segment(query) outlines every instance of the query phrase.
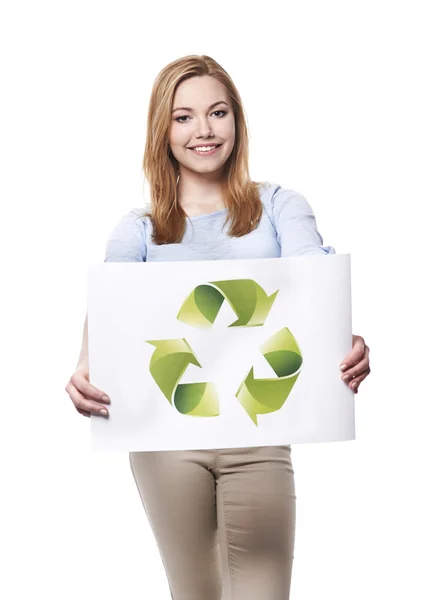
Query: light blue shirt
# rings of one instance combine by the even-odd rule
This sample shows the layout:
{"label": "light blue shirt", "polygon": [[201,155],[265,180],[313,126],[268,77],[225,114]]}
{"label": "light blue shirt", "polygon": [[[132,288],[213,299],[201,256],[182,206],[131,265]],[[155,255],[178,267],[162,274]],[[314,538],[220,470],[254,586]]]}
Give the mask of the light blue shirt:
{"label": "light blue shirt", "polygon": [[283,257],[316,254],[335,254],[335,249],[331,246],[323,246],[323,240],[318,230],[315,216],[310,205],[303,195],[290,189],[284,189],[279,185],[270,183],[260,188],[260,196],[264,210],[260,221],[256,229],[243,237],[228,237],[230,222],[224,225],[227,213],[227,208],[209,214],[191,217],[186,220],[186,230],[181,243],[156,245],[151,240],[152,226],[149,217],[142,217],[146,208],[134,208],[124,216],[114,228],[107,242],[105,262],[133,262],[244,259]]}

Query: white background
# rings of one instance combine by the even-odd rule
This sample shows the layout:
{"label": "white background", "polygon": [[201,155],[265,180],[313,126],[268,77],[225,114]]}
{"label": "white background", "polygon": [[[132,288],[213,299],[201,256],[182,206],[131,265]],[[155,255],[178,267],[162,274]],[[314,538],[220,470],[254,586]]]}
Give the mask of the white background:
{"label": "white background", "polygon": [[148,103],[154,78],[167,63],[186,54],[210,54],[231,74],[244,102],[250,134],[250,176],[255,180],[268,180],[303,193],[313,208],[324,243],[352,256],[353,332],[363,336],[371,349],[371,372],[356,396],[356,442],[294,446],[292,456],[296,478],[297,524],[291,600],[445,599],[446,494],[443,487],[446,456],[444,243],[446,100],[444,83],[446,43],[442,2],[350,1],[249,3],[56,1],[24,2],[3,2],[0,14],[1,74],[1,194],[2,318],[1,518],[2,573],[0,596],[12,600],[41,596],[51,599],[170,599],[167,579],[125,455],[95,455],[90,452],[90,421],[76,412],[64,388],[77,363],[86,308],[86,265],[104,259],[106,240],[115,224],[132,207],[143,206],[145,190],[141,169]]}

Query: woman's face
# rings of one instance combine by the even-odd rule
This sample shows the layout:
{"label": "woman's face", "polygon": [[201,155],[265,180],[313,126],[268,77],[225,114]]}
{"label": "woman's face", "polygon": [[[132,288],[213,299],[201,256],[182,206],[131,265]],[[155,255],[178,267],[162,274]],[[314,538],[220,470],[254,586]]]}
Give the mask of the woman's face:
{"label": "woman's face", "polygon": [[[172,152],[180,166],[180,174],[182,169],[205,174],[223,171],[223,166],[233,150],[235,139],[235,121],[230,100],[224,85],[217,80],[210,76],[194,76],[182,82],[178,87],[174,95],[169,136],[169,144]],[[189,147],[194,146],[203,146],[221,144],[220,148],[209,154],[198,154]]]}

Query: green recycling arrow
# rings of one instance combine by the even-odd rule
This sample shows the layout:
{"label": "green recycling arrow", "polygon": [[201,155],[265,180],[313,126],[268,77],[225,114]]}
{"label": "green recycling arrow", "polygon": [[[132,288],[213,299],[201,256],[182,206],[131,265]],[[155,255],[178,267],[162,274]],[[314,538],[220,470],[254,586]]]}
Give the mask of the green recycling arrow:
{"label": "green recycling arrow", "polygon": [[275,372],[278,377],[272,378],[254,379],[252,367],[237,391],[236,396],[256,426],[257,424],[257,415],[270,413],[278,410],[282,407],[289,395],[298,377],[302,362],[302,354],[296,340],[288,328],[284,327],[262,344],[261,351],[263,355]]}
{"label": "green recycling arrow", "polygon": [[[263,325],[269,313],[279,290],[268,296],[262,287],[251,279],[237,279],[211,282],[196,286],[180,307],[177,319],[194,327],[211,328],[225,299],[237,315],[237,319],[228,327],[251,327]],[[216,416],[220,415],[218,397],[215,384],[206,382],[179,384],[181,378],[190,363],[202,368],[192,349],[184,337],[180,339],[145,340],[156,347],[150,362],[149,370],[160,389],[169,402],[183,414],[194,416]],[[284,327],[261,345],[261,352],[276,374],[276,378],[255,379],[252,367],[235,395],[255,425],[258,425],[257,415],[278,411],[285,403],[299,375],[303,361],[301,351],[296,340],[288,328]]]}
{"label": "green recycling arrow", "polygon": [[177,316],[178,320],[195,327],[211,327],[214,322],[225,299],[226,299],[238,317],[229,327],[246,327],[263,326],[279,290],[268,296],[261,286],[251,279],[233,280],[216,281],[196,286],[183,303]]}
{"label": "green recycling arrow", "polygon": [[183,337],[181,339],[145,340],[156,348],[152,355],[150,363],[149,370],[160,389],[169,402],[175,406],[181,414],[199,416],[216,416],[220,415],[219,408],[218,395],[214,384],[205,382],[178,384],[189,364],[201,367],[192,349]]}

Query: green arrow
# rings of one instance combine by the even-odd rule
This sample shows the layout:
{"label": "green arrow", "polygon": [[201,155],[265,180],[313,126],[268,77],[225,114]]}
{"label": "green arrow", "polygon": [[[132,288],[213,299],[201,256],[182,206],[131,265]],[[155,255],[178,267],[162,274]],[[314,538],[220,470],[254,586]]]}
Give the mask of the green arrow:
{"label": "green arrow", "polygon": [[149,370],[160,389],[169,402],[183,414],[199,416],[216,416],[220,415],[217,391],[213,383],[202,382],[196,383],[178,384],[190,363],[202,368],[188,342],[183,338],[181,339],[145,340],[156,348],[152,355],[150,363]]}
{"label": "green arrow", "polygon": [[268,296],[261,286],[251,279],[233,280],[216,281],[197,286],[186,299],[183,303],[178,314],[177,319],[187,324],[197,327],[212,327],[214,322],[225,299],[226,299],[238,317],[229,327],[250,327],[263,325],[270,311],[279,290]]}
{"label": "green arrow", "polygon": [[257,415],[270,413],[278,410],[283,406],[291,391],[299,375],[303,360],[301,352],[296,340],[288,328],[284,327],[267,340],[261,347],[261,352],[275,372],[278,377],[272,378],[254,379],[252,367],[237,391],[236,396],[256,426],[258,425]]}

